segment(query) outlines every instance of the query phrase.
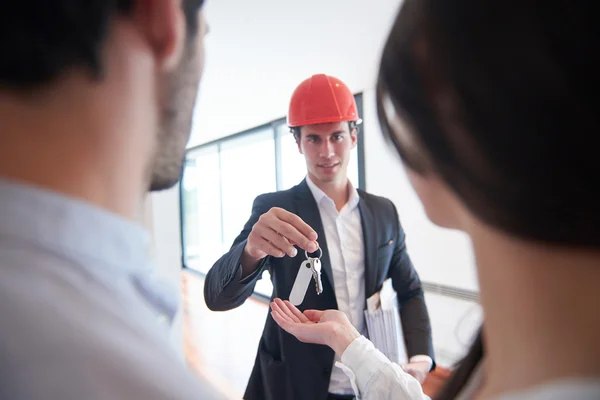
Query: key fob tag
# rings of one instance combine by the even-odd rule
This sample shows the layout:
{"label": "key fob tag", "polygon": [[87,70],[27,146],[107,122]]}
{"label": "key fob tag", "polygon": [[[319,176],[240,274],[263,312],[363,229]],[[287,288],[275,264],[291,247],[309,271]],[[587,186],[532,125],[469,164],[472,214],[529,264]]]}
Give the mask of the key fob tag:
{"label": "key fob tag", "polygon": [[290,303],[296,306],[300,305],[303,301],[308,288],[310,282],[313,277],[313,273],[311,267],[310,260],[305,260],[301,265],[299,269],[293,286],[290,294],[289,299]]}

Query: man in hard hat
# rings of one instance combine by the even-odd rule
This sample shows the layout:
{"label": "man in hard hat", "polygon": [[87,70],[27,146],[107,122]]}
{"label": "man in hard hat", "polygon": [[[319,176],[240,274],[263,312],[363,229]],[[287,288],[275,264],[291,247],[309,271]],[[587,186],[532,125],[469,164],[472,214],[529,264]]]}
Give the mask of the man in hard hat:
{"label": "man in hard hat", "polygon": [[169,342],[169,327],[177,307],[176,293],[167,292],[148,275],[153,268],[148,258],[149,233],[137,222],[146,191],[170,188],[179,180],[186,143],[189,137],[193,107],[202,70],[204,25],[201,0],[152,1],[134,0],[0,1],[0,399],[65,399],[125,399],[136,400],[224,398],[206,382],[201,385],[180,359]]}
{"label": "man in hard hat", "polygon": [[[301,83],[292,94],[287,120],[308,168],[306,179],[289,190],[260,195],[255,200],[250,218],[228,252],[216,262],[206,276],[205,299],[209,308],[218,311],[229,310],[242,304],[252,293],[264,270],[268,268],[273,284],[273,297],[288,299],[306,252],[312,257],[320,256],[323,292],[318,295],[313,281],[304,294],[300,309],[341,309],[361,333],[367,334],[364,312],[366,300],[380,289],[384,280],[390,278],[398,295],[403,331],[410,363],[404,368],[422,382],[434,365],[430,324],[420,281],[407,253],[404,235],[395,206],[390,200],[355,189],[346,174],[351,152],[357,142],[357,126],[361,122],[353,94],[343,82],[331,76],[315,75]],[[260,343],[255,364],[244,398],[248,400],[284,399],[288,400],[345,399],[354,397],[352,383],[342,370],[334,365],[334,352],[327,347],[302,343],[280,329],[269,314]]]}

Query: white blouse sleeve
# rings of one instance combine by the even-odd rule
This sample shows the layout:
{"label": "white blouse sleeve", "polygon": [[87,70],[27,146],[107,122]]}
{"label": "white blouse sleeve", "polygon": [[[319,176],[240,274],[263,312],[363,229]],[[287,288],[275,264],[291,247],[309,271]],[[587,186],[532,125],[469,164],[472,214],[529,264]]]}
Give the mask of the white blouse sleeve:
{"label": "white blouse sleeve", "polygon": [[361,400],[417,400],[430,399],[423,392],[420,384],[414,377],[403,371],[399,365],[392,362],[387,358],[364,336],[360,336],[351,343],[341,356],[341,363],[335,364],[342,369],[350,379],[357,398]]}

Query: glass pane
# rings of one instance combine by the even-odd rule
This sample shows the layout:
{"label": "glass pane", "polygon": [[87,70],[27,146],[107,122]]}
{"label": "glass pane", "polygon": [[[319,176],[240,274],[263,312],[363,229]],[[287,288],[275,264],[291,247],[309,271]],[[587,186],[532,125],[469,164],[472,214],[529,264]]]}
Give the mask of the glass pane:
{"label": "glass pane", "polygon": [[259,194],[276,191],[275,157],[274,140],[271,129],[225,142],[221,145],[221,173],[223,220],[223,232],[224,242],[227,246],[231,245],[240,232],[250,216],[253,201]]}
{"label": "glass pane", "polygon": [[299,151],[296,142],[292,133],[290,133],[289,128],[283,124],[277,127],[277,131],[279,143],[279,151],[281,162],[281,185],[280,189],[285,190],[294,186],[301,182],[306,177],[306,163],[303,155]]}
{"label": "glass pane", "polygon": [[[269,129],[264,131],[250,134],[241,138],[237,138],[223,143],[221,149],[222,196],[223,218],[223,234],[225,251],[227,251],[244,226],[251,214],[252,205],[255,198],[261,194],[276,191],[275,150],[273,131]],[[255,291],[270,297],[272,291],[272,287],[268,273],[256,285]]]}
{"label": "glass pane", "polygon": [[184,246],[185,262],[188,267],[206,273],[212,265],[223,253],[221,221],[221,207],[219,169],[219,155],[217,145],[197,151],[188,153],[183,179],[183,196],[182,200],[183,208]]}

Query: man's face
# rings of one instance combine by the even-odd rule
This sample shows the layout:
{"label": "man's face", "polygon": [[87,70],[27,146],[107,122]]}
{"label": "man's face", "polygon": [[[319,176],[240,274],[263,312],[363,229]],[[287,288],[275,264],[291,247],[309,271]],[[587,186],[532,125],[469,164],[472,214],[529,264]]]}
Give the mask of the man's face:
{"label": "man's face", "polygon": [[338,123],[331,123],[311,125],[301,127],[301,134],[297,142],[300,153],[304,155],[309,175],[311,179],[325,183],[344,183],[347,179],[347,168],[352,149],[356,146],[357,139],[356,134],[356,129],[350,130],[349,122],[340,122]]}
{"label": "man's face", "polygon": [[202,75],[204,60],[204,37],[206,27],[202,11],[200,11],[198,17],[198,31],[193,37],[188,37],[182,57],[176,69],[165,78],[161,107],[161,118],[157,133],[157,145],[156,154],[152,164],[150,191],[157,191],[170,188],[180,180],[182,172],[186,146],[190,136],[194,106],[198,87]]}

